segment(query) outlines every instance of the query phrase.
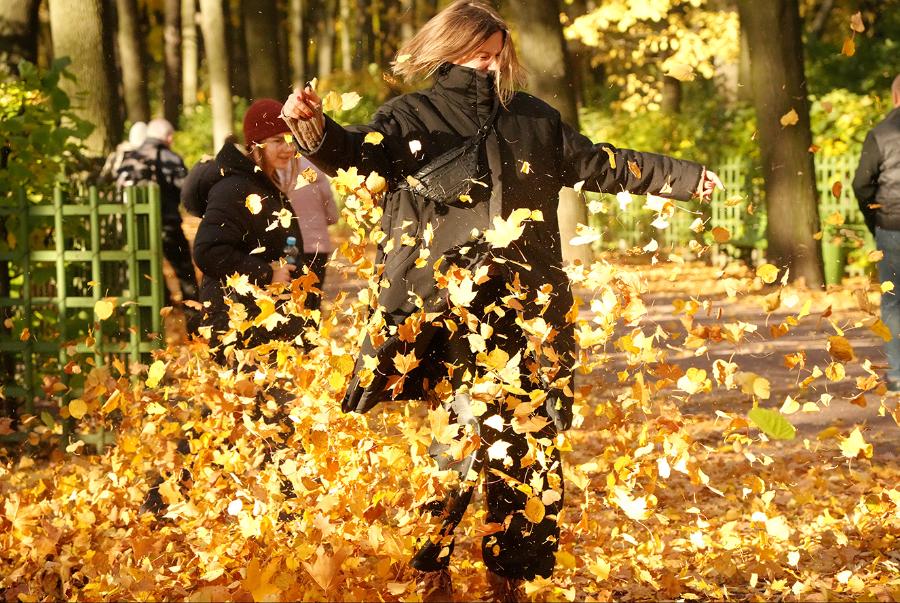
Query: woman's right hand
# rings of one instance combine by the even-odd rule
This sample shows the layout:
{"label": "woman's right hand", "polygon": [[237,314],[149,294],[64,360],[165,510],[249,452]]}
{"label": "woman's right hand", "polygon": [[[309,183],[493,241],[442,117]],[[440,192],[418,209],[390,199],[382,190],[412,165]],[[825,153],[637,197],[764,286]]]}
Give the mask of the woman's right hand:
{"label": "woman's right hand", "polygon": [[278,262],[274,262],[271,264],[272,270],[272,275],[270,283],[272,284],[279,283],[289,283],[292,279],[291,273],[296,270],[297,266],[292,264]]}
{"label": "woman's right hand", "polygon": [[322,124],[323,119],[322,102],[309,83],[303,88],[295,87],[292,93],[285,102],[283,106],[282,113],[283,117],[306,121],[314,119]]}
{"label": "woman's right hand", "polygon": [[323,137],[324,127],[324,119],[322,102],[311,85],[307,84],[304,88],[296,87],[293,92],[283,104],[281,116],[302,148],[309,151],[317,148]]}

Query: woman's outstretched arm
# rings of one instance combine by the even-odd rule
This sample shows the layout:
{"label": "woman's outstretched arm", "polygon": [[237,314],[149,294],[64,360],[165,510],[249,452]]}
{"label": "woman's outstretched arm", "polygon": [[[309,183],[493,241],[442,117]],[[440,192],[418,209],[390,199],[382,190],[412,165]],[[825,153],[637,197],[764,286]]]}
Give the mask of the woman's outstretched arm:
{"label": "woman's outstretched arm", "polygon": [[675,199],[686,200],[694,197],[709,198],[715,188],[723,188],[717,176],[700,164],[663,155],[618,148],[606,143],[595,143],[560,120],[560,134],[561,162],[564,184],[570,187],[582,181],[584,189],[596,192],[614,193],[625,191],[636,194],[652,194]]}

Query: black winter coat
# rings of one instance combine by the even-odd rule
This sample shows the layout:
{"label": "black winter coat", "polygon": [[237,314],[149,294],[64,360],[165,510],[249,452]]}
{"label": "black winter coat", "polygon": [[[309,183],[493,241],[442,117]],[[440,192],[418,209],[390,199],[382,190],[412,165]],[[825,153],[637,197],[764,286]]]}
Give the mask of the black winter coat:
{"label": "black winter coat", "polygon": [[870,231],[874,234],[876,226],[888,230],[900,230],[900,108],[895,108],[885,119],[869,132],[864,142],[860,160],[853,182],[853,188],[866,223]]}
{"label": "black winter coat", "polygon": [[[270,264],[282,258],[287,236],[296,237],[298,249],[302,249],[302,239],[299,226],[289,201],[275,185],[257,168],[255,163],[232,144],[226,144],[214,159],[222,176],[209,190],[208,203],[194,241],[194,261],[204,274],[201,286],[200,297],[205,306],[204,324],[213,327],[213,344],[220,334],[228,330],[228,316],[225,295],[245,305],[249,319],[259,314],[259,310],[252,297],[239,295],[226,286],[227,278],[236,273],[249,276],[249,281],[259,286],[267,285],[271,281],[272,271]],[[272,339],[291,340],[302,330],[303,320],[292,316],[290,321],[281,325],[272,331],[257,328],[244,336],[247,348]],[[253,215],[246,205],[246,199],[254,193],[261,197],[262,210]],[[279,220],[274,214],[287,210],[292,217],[287,228],[278,223],[273,229],[268,227]]]}
{"label": "black winter coat", "polygon": [[[429,348],[438,326],[426,322],[414,343],[406,343],[389,331],[418,310],[410,291],[421,297],[429,313],[447,309],[446,290],[439,289],[434,279],[433,262],[442,256],[461,265],[482,262],[487,255],[503,255],[508,261],[501,266],[507,283],[519,281],[530,297],[523,304],[525,320],[541,315],[555,331],[539,361],[545,369],[546,412],[558,429],[568,429],[572,419],[572,375],[576,349],[573,324],[565,318],[574,305],[571,289],[562,267],[561,243],[557,214],[559,189],[583,181],[584,191],[650,193],[688,200],[699,186],[703,166],[663,156],[616,148],[608,144],[595,144],[563,122],[555,109],[531,95],[519,92],[502,108],[482,151],[486,187],[473,186],[472,200],[439,207],[401,187],[407,177],[444,152],[464,143],[488,120],[498,102],[492,74],[447,63],[440,68],[431,89],[391,99],[376,112],[370,125],[344,128],[326,117],[324,138],[316,150],[302,152],[327,174],[334,175],[337,169],[355,166],[363,173],[375,170],[389,182],[381,228],[388,235],[380,247],[377,262],[384,264],[383,276],[392,286],[381,290],[378,300],[388,329],[376,347],[367,334],[343,405],[345,410],[363,412],[390,398],[415,399],[424,397],[424,389],[438,377],[433,372],[444,368]],[[506,249],[476,251],[477,258],[461,258],[473,229],[488,230],[495,216],[506,218],[516,207],[542,211],[543,221],[527,222],[523,235]],[[415,351],[418,359],[432,355],[405,379],[403,387],[391,389],[395,354]],[[430,258],[422,269],[415,266],[428,224],[434,229]],[[552,285],[551,301],[546,309],[533,302],[535,293],[546,284]],[[367,133],[375,131],[385,136],[380,144],[363,143]],[[415,246],[401,244],[401,235],[416,237]],[[364,370],[374,364],[365,357],[376,357],[374,372]]]}

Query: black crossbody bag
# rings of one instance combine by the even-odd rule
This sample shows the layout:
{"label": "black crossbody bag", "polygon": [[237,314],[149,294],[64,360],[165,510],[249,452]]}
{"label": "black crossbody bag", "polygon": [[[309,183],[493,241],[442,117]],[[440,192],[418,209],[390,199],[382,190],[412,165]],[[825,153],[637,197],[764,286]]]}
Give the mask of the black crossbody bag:
{"label": "black crossbody bag", "polygon": [[399,186],[439,205],[447,205],[459,201],[460,197],[469,193],[473,185],[479,181],[478,166],[479,147],[488,135],[496,120],[500,109],[499,101],[488,120],[473,137],[469,138],[463,145],[445,152],[426,164]]}

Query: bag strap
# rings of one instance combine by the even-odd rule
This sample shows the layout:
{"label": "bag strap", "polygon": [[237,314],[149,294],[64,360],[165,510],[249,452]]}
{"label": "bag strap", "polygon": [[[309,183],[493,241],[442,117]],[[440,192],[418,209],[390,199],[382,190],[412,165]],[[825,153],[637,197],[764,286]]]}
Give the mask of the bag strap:
{"label": "bag strap", "polygon": [[473,142],[476,144],[481,144],[488,135],[498,117],[501,105],[501,103],[498,98],[497,100],[491,114],[486,122],[482,126],[473,138],[467,144]]}

